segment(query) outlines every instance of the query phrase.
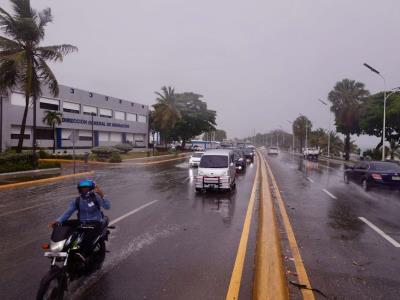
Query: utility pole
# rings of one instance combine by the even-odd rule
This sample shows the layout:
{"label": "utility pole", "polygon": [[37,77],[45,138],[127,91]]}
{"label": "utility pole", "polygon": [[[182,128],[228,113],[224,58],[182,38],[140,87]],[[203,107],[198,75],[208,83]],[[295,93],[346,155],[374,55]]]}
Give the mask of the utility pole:
{"label": "utility pole", "polygon": [[91,124],[92,140],[92,150],[94,147],[94,113],[91,113]]}

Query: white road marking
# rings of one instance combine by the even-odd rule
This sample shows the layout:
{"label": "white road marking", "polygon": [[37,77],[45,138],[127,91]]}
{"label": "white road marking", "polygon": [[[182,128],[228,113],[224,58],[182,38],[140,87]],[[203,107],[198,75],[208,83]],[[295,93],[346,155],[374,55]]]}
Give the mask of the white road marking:
{"label": "white road marking", "polygon": [[365,218],[363,217],[359,217],[359,219],[365,223],[370,227],[376,232],[384,238],[394,246],[394,247],[399,248],[400,248],[400,243],[399,243],[384,232],[372,223]]}
{"label": "white road marking", "polygon": [[145,208],[159,201],[160,200],[154,200],[139,207],[117,218],[110,222],[109,225],[112,225],[126,218],[131,215],[136,213]]}
{"label": "white road marking", "polygon": [[184,183],[190,179],[192,178],[190,176],[186,178],[183,180],[183,184]]}
{"label": "white road marking", "polygon": [[306,177],[306,179],[312,183],[314,183],[314,182],[310,177]]}
{"label": "white road marking", "polygon": [[323,193],[324,192],[332,198],[335,199],[337,199],[337,197],[335,196],[327,190],[326,189],[322,189]]}

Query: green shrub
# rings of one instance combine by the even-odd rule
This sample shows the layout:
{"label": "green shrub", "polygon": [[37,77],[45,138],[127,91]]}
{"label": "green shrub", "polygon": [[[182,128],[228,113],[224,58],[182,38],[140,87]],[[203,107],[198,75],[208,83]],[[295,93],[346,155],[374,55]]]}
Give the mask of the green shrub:
{"label": "green shrub", "polygon": [[102,158],[106,158],[106,159],[110,158],[113,153],[117,152],[119,151],[115,148],[113,147],[109,147],[99,146],[101,147],[96,147],[91,150],[97,157]]}
{"label": "green shrub", "polygon": [[364,157],[369,157],[374,160],[380,160],[382,156],[382,151],[379,149],[368,149],[364,151],[363,154]]}
{"label": "green shrub", "polygon": [[40,158],[48,158],[50,156],[44,149],[40,149],[38,152],[39,159]]}
{"label": "green shrub", "polygon": [[115,148],[120,151],[120,152],[125,154],[132,150],[133,148],[134,147],[130,144],[118,144],[112,147],[114,147]]}
{"label": "green shrub", "polygon": [[25,152],[21,153],[5,153],[0,155],[0,173],[13,172],[29,170],[33,169],[33,164],[37,165],[37,159],[38,159],[37,155],[35,156],[30,152]]}
{"label": "green shrub", "polygon": [[122,161],[121,158],[120,153],[116,152],[113,152],[111,155],[111,157],[109,161],[109,162],[114,163],[120,163]]}

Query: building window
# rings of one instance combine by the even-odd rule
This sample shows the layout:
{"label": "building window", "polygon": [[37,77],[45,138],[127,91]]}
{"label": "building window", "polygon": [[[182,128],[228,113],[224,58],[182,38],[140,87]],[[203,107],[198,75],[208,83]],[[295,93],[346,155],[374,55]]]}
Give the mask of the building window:
{"label": "building window", "polygon": [[62,131],[61,136],[62,140],[69,140],[70,135],[71,137],[72,131],[73,130],[67,129],[62,129]]}
{"label": "building window", "polygon": [[118,120],[125,120],[125,113],[123,112],[118,111],[114,111],[114,118]]}
{"label": "building window", "polygon": [[97,115],[97,108],[92,106],[85,106],[84,104],[83,109],[83,114],[88,115],[92,115],[93,113],[96,117]]}
{"label": "building window", "polygon": [[131,103],[132,108],[134,105],[134,103]]}
{"label": "building window", "polygon": [[120,105],[122,102],[122,100],[119,100]]}
{"label": "building window", "polygon": [[126,113],[126,120],[129,121],[136,122],[137,120],[137,115],[135,114],[130,113]]}
{"label": "building window", "polygon": [[112,118],[112,111],[113,110],[109,109],[100,108],[99,111],[100,117],[111,118]]}
{"label": "building window", "polygon": [[109,101],[109,97],[107,96],[105,96],[105,101]]}
{"label": "building window", "polygon": [[147,121],[147,117],[142,115],[138,115],[138,122],[142,123],[146,123]]}
{"label": "building window", "polygon": [[93,93],[89,92],[89,97],[93,97]]}
{"label": "building window", "polygon": [[144,105],[142,105],[142,109],[144,109]]}
{"label": "building window", "polygon": [[90,136],[79,136],[79,140],[82,141],[92,141],[92,137]]}
{"label": "building window", "polygon": [[74,94],[75,90],[72,88],[70,88],[70,93]]}
{"label": "building window", "polygon": [[80,104],[69,102],[65,102],[64,100],[63,105],[63,110],[64,112],[73,113],[79,114],[80,112]]}
{"label": "building window", "polygon": [[[12,105],[25,107],[26,103],[25,95],[17,93],[13,93],[11,96],[11,103]],[[29,106],[33,105],[32,104],[32,99],[30,99],[29,102]]]}
{"label": "building window", "polygon": [[120,133],[111,132],[110,135],[110,141],[115,142],[121,143],[122,141],[122,134]]}
{"label": "building window", "polygon": [[41,140],[53,140],[54,138],[54,131],[51,129],[43,129],[37,128],[36,131],[36,139]]}
{"label": "building window", "polygon": [[92,141],[92,133],[91,131],[83,130],[79,130],[79,140],[82,141]]}
{"label": "building window", "polygon": [[[15,139],[19,140],[20,134],[11,134],[11,139]],[[30,139],[30,135],[28,134],[24,134],[24,138],[25,140],[29,140]]]}
{"label": "building window", "polygon": [[60,104],[59,100],[43,98],[40,98],[40,108],[42,109],[58,111],[60,106]]}
{"label": "building window", "polygon": [[109,137],[109,132],[99,132],[99,141],[102,142],[109,142],[110,138]]}

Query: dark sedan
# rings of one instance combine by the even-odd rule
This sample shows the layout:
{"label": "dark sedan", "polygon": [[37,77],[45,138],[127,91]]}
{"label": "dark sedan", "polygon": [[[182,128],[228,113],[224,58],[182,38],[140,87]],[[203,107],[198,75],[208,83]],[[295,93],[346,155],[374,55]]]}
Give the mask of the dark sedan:
{"label": "dark sedan", "polygon": [[344,174],[344,179],[345,183],[349,183],[351,181],[362,185],[363,189],[367,191],[374,187],[391,188],[400,190],[400,167],[398,164],[391,162],[369,161],[364,161],[356,163],[353,167],[346,166]]}
{"label": "dark sedan", "polygon": [[252,148],[245,148],[243,149],[246,160],[250,161],[252,164],[254,161],[254,155],[255,153]]}

